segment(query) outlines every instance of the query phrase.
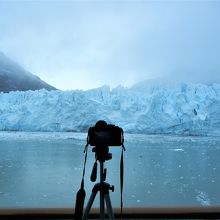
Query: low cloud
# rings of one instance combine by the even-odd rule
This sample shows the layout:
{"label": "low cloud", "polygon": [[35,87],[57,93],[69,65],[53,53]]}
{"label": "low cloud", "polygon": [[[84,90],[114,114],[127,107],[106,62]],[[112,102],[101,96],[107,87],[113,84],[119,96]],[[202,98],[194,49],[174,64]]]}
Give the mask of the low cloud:
{"label": "low cloud", "polygon": [[30,71],[38,75],[44,80],[60,89],[85,89],[92,88],[106,84],[113,86],[121,85],[129,86],[141,80],[163,77],[170,77],[177,80],[184,80],[207,83],[220,82],[220,30],[217,26],[220,19],[220,3],[216,2],[124,2],[97,2],[93,3],[85,2],[26,2],[14,3],[0,2],[0,26],[1,30],[0,39],[0,49],[13,59],[14,59]]}

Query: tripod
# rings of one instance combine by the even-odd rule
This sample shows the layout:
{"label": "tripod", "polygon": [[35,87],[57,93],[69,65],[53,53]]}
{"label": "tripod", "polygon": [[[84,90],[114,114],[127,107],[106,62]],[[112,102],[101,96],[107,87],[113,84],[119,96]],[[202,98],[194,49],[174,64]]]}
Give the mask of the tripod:
{"label": "tripod", "polygon": [[[104,220],[105,218],[105,201],[106,203],[107,210],[109,217],[109,219],[114,220],[114,217],[110,198],[109,191],[109,190],[114,191],[114,186],[109,186],[111,185],[105,182],[106,176],[106,169],[104,169],[104,162],[112,158],[112,156],[108,151],[108,147],[94,147],[92,151],[96,153],[96,158],[100,163],[100,182],[94,185],[90,198],[87,205],[82,219],[85,220],[87,219],[95,198],[97,194],[97,192],[100,192],[100,220]],[[94,175],[94,166],[93,169],[92,175]],[[96,173],[95,175],[95,180],[96,178]],[[93,181],[92,178],[91,176],[91,180]]]}

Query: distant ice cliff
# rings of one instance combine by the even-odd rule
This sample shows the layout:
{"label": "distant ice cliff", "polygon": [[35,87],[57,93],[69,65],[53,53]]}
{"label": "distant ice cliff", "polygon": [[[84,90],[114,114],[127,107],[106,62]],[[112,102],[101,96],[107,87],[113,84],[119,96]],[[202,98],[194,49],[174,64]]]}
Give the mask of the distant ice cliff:
{"label": "distant ice cliff", "polygon": [[87,131],[88,127],[93,126],[97,120],[102,119],[122,127],[127,132],[135,133],[164,134],[199,135],[220,135],[220,84],[207,85],[201,84],[178,83],[174,85],[149,85],[140,87],[136,86],[131,88],[118,87],[111,90],[107,85],[99,88],[86,91],[48,91],[44,90],[20,92],[0,93],[0,130],[15,131]]}

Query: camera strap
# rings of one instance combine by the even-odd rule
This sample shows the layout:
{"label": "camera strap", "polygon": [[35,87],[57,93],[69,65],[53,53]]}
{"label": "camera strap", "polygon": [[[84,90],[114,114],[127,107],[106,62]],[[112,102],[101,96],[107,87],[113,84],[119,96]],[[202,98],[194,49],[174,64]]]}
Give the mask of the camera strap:
{"label": "camera strap", "polygon": [[120,195],[121,197],[121,220],[122,218],[123,201],[123,190],[124,174],[124,150],[125,152],[124,141],[123,131],[121,128],[122,136],[122,146],[121,144],[122,148],[121,156],[120,167],[120,189],[121,193],[120,191],[121,195]]}
{"label": "camera strap", "polygon": [[83,210],[84,204],[86,193],[84,187],[84,182],[85,170],[87,158],[88,142],[88,136],[87,139],[87,145],[86,143],[84,151],[85,155],[84,163],[83,174],[81,184],[81,186],[78,192],[77,193],[76,197],[75,210],[75,214],[74,219],[77,220],[81,220],[83,215]]}
{"label": "camera strap", "polygon": [[87,156],[88,147],[89,143],[88,136],[87,138],[87,142],[85,146],[84,152],[85,156],[84,163],[83,173],[82,182],[84,183],[85,170],[86,166]]}
{"label": "camera strap", "polygon": [[88,141],[88,136],[87,138],[87,142],[85,146],[84,151],[85,156],[84,161],[83,174],[81,182],[81,189],[84,189],[84,181],[85,171],[87,159],[87,155],[89,142]]}

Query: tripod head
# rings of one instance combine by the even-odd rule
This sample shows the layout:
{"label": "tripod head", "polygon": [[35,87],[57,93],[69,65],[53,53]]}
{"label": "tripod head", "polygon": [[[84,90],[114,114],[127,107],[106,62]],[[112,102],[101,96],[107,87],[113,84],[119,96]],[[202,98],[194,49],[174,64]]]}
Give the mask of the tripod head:
{"label": "tripod head", "polygon": [[95,152],[96,161],[97,160],[100,162],[106,162],[104,161],[108,160],[112,159],[112,155],[113,154],[109,153],[109,147],[107,146],[95,146],[92,150],[92,152]]}
{"label": "tripod head", "polygon": [[92,152],[95,152],[95,157],[96,159],[94,164],[93,167],[90,179],[93,182],[95,182],[97,178],[97,161],[101,162],[100,163],[100,169],[102,169],[102,171],[100,173],[100,178],[102,181],[105,180],[106,176],[106,171],[107,173],[106,167],[103,171],[104,163],[107,159],[108,160],[112,159],[112,155],[113,154],[109,153],[109,147],[107,146],[102,147],[98,146],[97,146],[92,149]]}

